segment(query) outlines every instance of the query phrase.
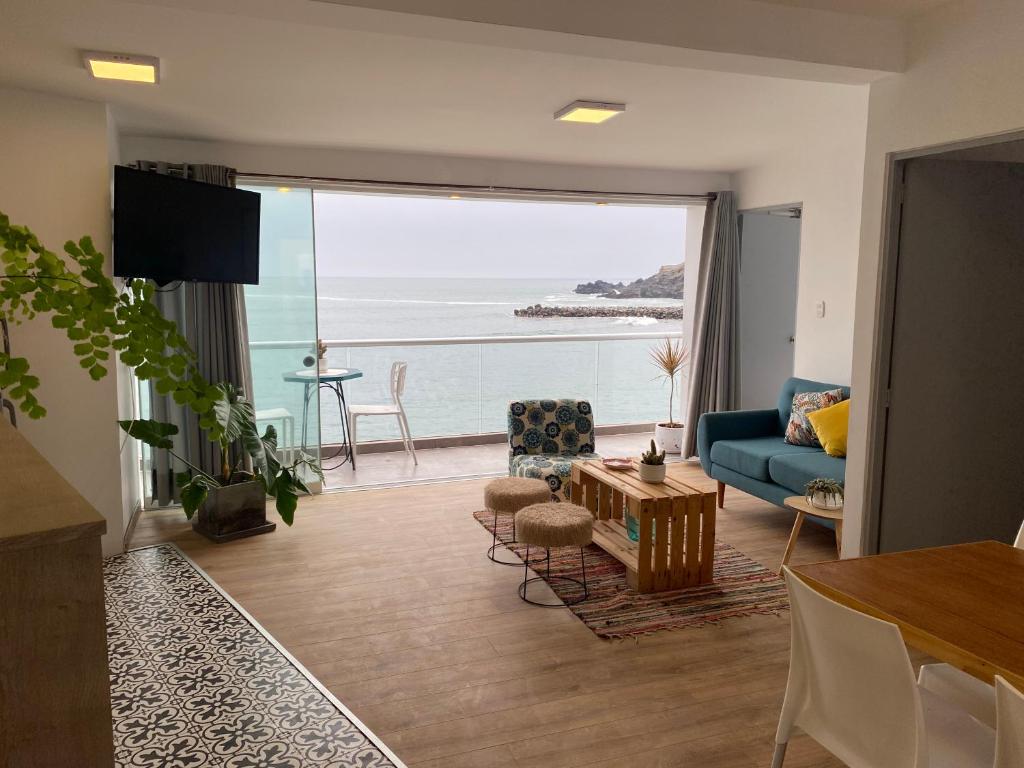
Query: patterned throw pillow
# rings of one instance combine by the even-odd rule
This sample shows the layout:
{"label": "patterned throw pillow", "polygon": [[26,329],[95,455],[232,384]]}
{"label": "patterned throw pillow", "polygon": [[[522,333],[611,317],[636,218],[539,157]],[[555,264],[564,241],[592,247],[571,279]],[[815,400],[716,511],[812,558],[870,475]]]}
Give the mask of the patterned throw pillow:
{"label": "patterned throw pillow", "polygon": [[796,393],[793,398],[791,414],[785,435],[785,442],[790,444],[814,447],[822,447],[812,425],[807,417],[809,413],[837,404],[845,399],[845,395],[841,388],[824,392],[818,392]]}

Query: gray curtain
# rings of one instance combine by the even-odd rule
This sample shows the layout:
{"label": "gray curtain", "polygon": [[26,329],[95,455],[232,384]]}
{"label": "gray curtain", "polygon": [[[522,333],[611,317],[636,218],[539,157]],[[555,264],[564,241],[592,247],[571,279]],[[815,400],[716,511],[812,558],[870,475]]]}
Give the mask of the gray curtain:
{"label": "gray curtain", "polygon": [[[155,302],[165,317],[176,321],[181,331],[197,354],[199,372],[211,383],[230,382],[241,388],[251,401],[253,393],[244,293],[242,285],[187,282],[174,289],[170,285],[155,295]],[[193,412],[176,404],[171,397],[159,394],[150,386],[151,418],[176,424],[180,428],[175,440],[175,451],[205,471],[216,475],[220,469],[219,449],[203,433]],[[223,166],[196,164],[175,164],[138,160],[136,168],[224,186],[235,186],[235,170]],[[153,496],[157,504],[166,505],[178,499],[173,474],[185,470],[165,450],[153,450],[154,479]]]}
{"label": "gray curtain", "polygon": [[707,205],[703,232],[691,350],[690,388],[685,417],[682,457],[690,457],[696,454],[696,432],[698,420],[703,413],[735,409],[737,405],[738,381],[738,303],[739,239],[737,214],[734,192],[717,192],[715,199]]}

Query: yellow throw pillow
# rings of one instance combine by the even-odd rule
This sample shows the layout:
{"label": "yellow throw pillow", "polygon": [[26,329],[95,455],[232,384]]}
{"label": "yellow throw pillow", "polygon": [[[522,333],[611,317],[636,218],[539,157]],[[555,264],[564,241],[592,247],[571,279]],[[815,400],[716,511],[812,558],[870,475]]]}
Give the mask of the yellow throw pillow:
{"label": "yellow throw pillow", "polygon": [[834,457],[845,457],[847,449],[849,410],[850,399],[847,399],[837,404],[811,412],[806,415],[826,453]]}

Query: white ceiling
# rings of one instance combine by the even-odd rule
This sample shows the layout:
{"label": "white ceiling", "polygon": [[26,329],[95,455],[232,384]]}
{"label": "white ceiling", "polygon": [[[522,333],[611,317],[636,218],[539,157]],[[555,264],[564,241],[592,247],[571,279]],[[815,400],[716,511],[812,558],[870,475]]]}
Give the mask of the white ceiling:
{"label": "white ceiling", "polygon": [[804,8],[884,18],[906,19],[922,14],[950,1],[951,0],[760,0],[771,4]]}
{"label": "white ceiling", "polygon": [[[571,163],[730,171],[754,165],[782,149],[791,149],[808,125],[823,130],[863,101],[863,87],[718,72],[386,34],[246,15],[246,0],[228,0],[185,8],[150,2],[115,2],[111,0],[3,0],[0,34],[0,83],[110,103],[122,133],[274,144],[368,148]],[[163,63],[159,87],[90,80],[79,59],[81,48],[157,55]],[[627,112],[602,126],[555,123],[551,113],[576,98],[626,102]]]}

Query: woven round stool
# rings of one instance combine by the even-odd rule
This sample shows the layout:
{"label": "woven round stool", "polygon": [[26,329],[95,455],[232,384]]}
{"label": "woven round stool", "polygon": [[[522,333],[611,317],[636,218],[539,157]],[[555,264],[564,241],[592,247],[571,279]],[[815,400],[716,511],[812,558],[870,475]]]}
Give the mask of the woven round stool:
{"label": "woven round stool", "polygon": [[[551,489],[545,481],[538,479],[515,477],[495,479],[485,486],[484,497],[485,508],[494,513],[494,525],[492,535],[492,545],[487,551],[487,557],[495,563],[511,566],[518,566],[522,563],[518,559],[514,562],[496,559],[495,552],[499,542],[496,535],[498,515],[515,515],[519,510],[532,505],[547,502],[551,499]],[[517,543],[514,528],[512,541],[504,543],[512,544]]]}
{"label": "woven round stool", "polygon": [[[516,536],[519,542],[527,545],[524,566],[524,579],[519,588],[519,595],[524,601],[537,606],[557,608],[582,602],[589,597],[586,575],[584,549],[592,540],[593,517],[589,511],[572,503],[545,502],[533,505],[520,510],[515,516]],[[546,552],[547,582],[557,581],[574,583],[583,588],[583,596],[576,599],[555,604],[535,601],[527,597],[528,583],[546,579],[540,576],[529,577],[529,550],[531,546],[544,548]],[[571,547],[580,547],[582,581],[571,577],[550,574],[550,550],[554,547]]]}

